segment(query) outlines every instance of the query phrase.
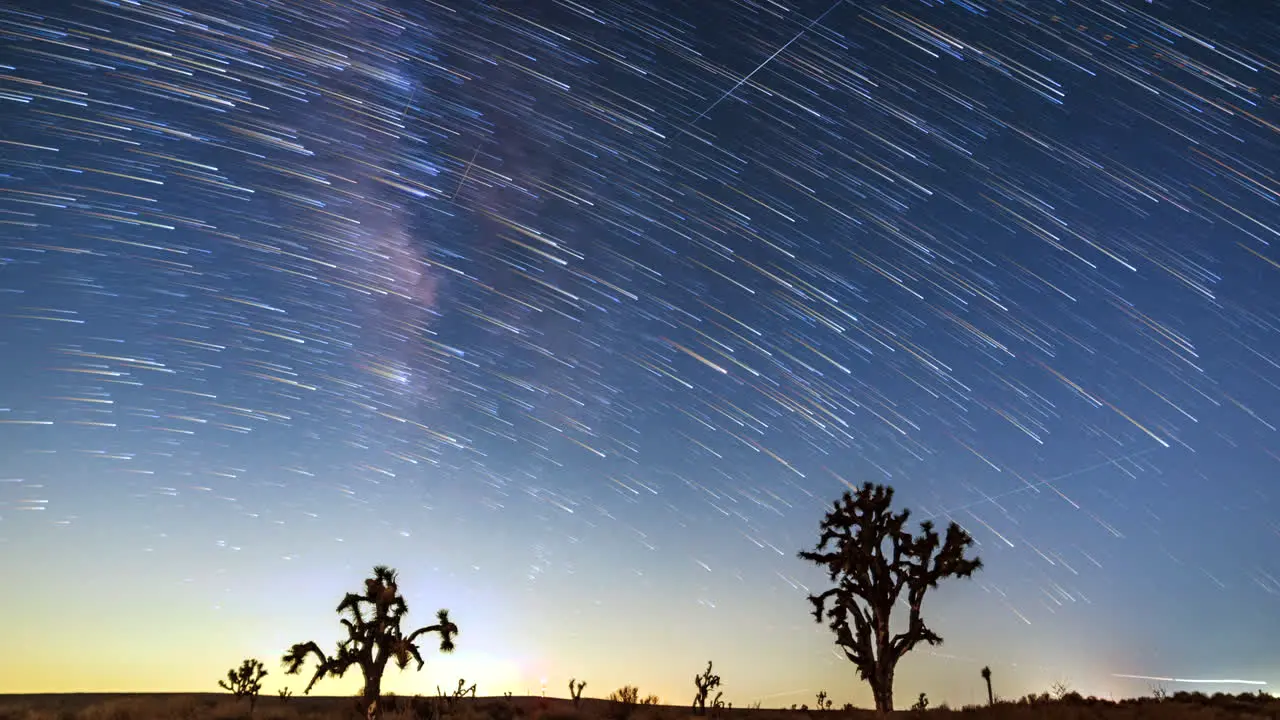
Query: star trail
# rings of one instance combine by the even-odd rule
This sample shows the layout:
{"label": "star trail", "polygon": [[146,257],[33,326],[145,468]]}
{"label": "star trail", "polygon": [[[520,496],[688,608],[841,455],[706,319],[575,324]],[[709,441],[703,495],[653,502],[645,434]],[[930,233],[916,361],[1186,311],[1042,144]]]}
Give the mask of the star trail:
{"label": "star trail", "polygon": [[[688,676],[713,657],[730,701],[808,702],[819,687],[864,706],[870,694],[807,614],[806,588],[822,579],[794,557],[813,542],[823,508],[849,484],[888,482],[917,517],[958,521],[975,536],[986,570],[931,597],[926,613],[948,644],[905,659],[897,694],[977,701],[977,667],[991,665],[1000,695],[1017,696],[1063,680],[1098,695],[1143,693],[1153,677],[1250,684],[1280,680],[1277,473],[1280,468],[1280,114],[1279,15],[1265,3],[671,0],[505,2],[265,0],[198,2],[18,0],[0,9],[0,573],[51,593],[47,606],[22,593],[0,606],[25,617],[32,656],[0,659],[1,690],[206,690],[223,668],[255,652],[273,668],[288,639],[333,633],[332,605],[376,563],[398,566],[416,617],[447,605],[461,629],[458,655],[389,681],[417,693],[464,673],[486,695],[585,678],[598,697],[627,681],[681,703]],[[211,648],[207,661],[167,649],[176,637]],[[101,644],[67,661],[64,643]]]}

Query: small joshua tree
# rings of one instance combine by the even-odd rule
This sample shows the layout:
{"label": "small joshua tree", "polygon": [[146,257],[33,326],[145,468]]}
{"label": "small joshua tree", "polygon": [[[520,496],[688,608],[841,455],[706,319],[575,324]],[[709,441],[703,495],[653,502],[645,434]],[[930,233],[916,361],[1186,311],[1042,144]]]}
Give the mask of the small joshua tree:
{"label": "small joshua tree", "polygon": [[[835,642],[871,686],[877,711],[893,710],[893,677],[899,659],[922,642],[937,646],[943,639],[924,624],[920,611],[924,594],[946,577],[968,577],[982,566],[979,558],[965,558],[965,552],[974,540],[954,521],[947,529],[945,539],[940,538],[931,521],[921,523],[919,535],[913,536],[906,526],[910,511],[892,512],[893,488],[867,483],[853,493],[846,491],[820,522],[820,538],[814,551],[803,551],[798,556],[825,568],[836,587],[810,597],[815,621],[826,622],[835,636]],[[891,634],[890,615],[904,590],[909,614],[904,632]]]}
{"label": "small joshua tree", "polygon": [[317,681],[327,676],[340,677],[352,667],[359,667],[364,679],[360,700],[365,714],[371,720],[377,717],[382,678],[388,663],[393,660],[402,671],[413,659],[420,671],[424,664],[417,641],[420,637],[433,633],[441,635],[440,651],[446,653],[454,649],[453,638],[458,632],[458,627],[449,620],[448,610],[442,609],[437,612],[437,623],[419,628],[407,634],[402,631],[401,624],[408,611],[407,603],[398,591],[396,570],[383,566],[375,566],[372,577],[365,580],[364,594],[348,593],[336,608],[348,637],[339,642],[334,656],[327,656],[314,641],[294,644],[282,659],[288,674],[298,674],[309,656],[314,655],[318,666],[304,693],[308,694]]}
{"label": "small joshua tree", "polygon": [[228,670],[227,679],[218,681],[218,685],[231,693],[237,698],[248,698],[250,705],[250,712],[252,713],[262,686],[261,681],[268,674],[261,662],[256,659],[245,659],[239,667]]}
{"label": "small joshua tree", "polygon": [[574,678],[571,678],[569,682],[569,688],[573,704],[576,710],[580,705],[583,690],[586,684],[586,681],[578,681]]}
{"label": "small joshua tree", "polygon": [[292,692],[290,688],[287,687],[283,687],[278,690],[278,695],[282,702],[286,701],[292,696]]}
{"label": "small joshua tree", "polygon": [[912,706],[912,710],[920,711],[927,710],[929,703],[926,692],[921,692],[917,700]]}
{"label": "small joshua tree", "polygon": [[992,674],[989,666],[984,666],[981,670],[981,675],[985,682],[987,687],[989,705],[994,705],[994,697],[992,687],[992,682],[991,680]]}
{"label": "small joshua tree", "polygon": [[[477,684],[466,686],[465,679],[460,678],[455,689],[447,693],[437,685],[437,698],[432,706],[434,715],[437,719],[451,714],[460,699],[470,695],[473,699],[476,695]],[[384,709],[394,712],[394,707],[389,706]]]}
{"label": "small joshua tree", "polygon": [[[709,660],[707,668],[701,675],[695,675],[694,680],[697,691],[691,708],[696,716],[705,714],[707,701],[710,691],[720,686],[721,682],[720,676],[712,674],[712,662]],[[717,694],[716,699],[713,703],[714,708],[723,692]]]}
{"label": "small joshua tree", "polygon": [[469,694],[472,698],[476,697],[477,685],[475,682],[469,686],[465,686],[465,679],[460,678],[456,689],[454,692],[454,697],[457,698],[465,697]]}
{"label": "small joshua tree", "polygon": [[820,690],[816,696],[817,705],[816,706],[819,711],[826,710],[830,710],[832,703],[828,696],[827,692],[824,690]]}

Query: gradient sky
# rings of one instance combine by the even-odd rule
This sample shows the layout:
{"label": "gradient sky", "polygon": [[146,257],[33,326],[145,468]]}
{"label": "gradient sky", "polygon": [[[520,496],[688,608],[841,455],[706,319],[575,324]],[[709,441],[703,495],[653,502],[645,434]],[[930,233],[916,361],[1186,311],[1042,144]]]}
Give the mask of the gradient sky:
{"label": "gradient sky", "polygon": [[[896,698],[971,703],[985,697],[978,668],[991,665],[997,694],[1013,697],[1063,681],[1085,693],[1134,695],[1152,688],[1250,691],[1280,683],[1280,499],[1280,201],[1276,56],[1280,19],[1272,3],[899,1],[477,2],[138,2],[17,0],[0,9],[0,570],[8,652],[0,653],[0,692],[205,691],[246,655],[267,661],[271,693],[282,678],[277,659],[293,641],[339,639],[334,607],[377,563],[398,567],[414,620],[448,606],[461,629],[457,654],[387,681],[387,690],[430,693],[464,675],[482,694],[563,692],[572,675],[596,698],[627,682],[676,704],[692,697],[691,677],[712,658],[735,705],[810,703],[818,689],[867,707],[871,694],[809,615],[805,596],[823,577],[796,559],[844,483],[889,482],[917,516],[959,521],[976,537],[986,569],[929,596],[924,612],[947,644],[911,653],[899,667]],[[323,694],[355,691],[352,677],[318,685]]]}

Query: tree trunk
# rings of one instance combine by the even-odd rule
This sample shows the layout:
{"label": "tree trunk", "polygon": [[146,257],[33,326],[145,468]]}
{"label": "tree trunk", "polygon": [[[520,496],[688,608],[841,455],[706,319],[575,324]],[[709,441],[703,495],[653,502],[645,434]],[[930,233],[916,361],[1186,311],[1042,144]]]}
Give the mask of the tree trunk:
{"label": "tree trunk", "polygon": [[989,676],[986,681],[988,691],[988,695],[989,705],[994,705],[994,700],[991,680]]}
{"label": "tree trunk", "polygon": [[875,663],[873,672],[875,680],[872,686],[877,711],[890,713],[893,709],[893,680],[894,670],[897,659],[892,653],[890,646],[889,608],[883,608],[875,613]]}
{"label": "tree trunk", "polygon": [[365,707],[366,720],[377,720],[379,714],[378,701],[380,698],[380,693],[381,675],[374,672],[366,674],[364,688],[362,694],[362,700]]}
{"label": "tree trunk", "polygon": [[880,712],[893,712],[893,669],[877,668],[870,680],[871,687],[876,708]]}

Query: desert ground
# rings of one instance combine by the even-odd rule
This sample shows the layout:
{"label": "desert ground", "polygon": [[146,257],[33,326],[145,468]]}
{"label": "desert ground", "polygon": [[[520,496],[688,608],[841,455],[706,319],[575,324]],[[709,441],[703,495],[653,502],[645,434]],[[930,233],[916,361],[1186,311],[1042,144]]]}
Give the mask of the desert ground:
{"label": "desert ground", "polygon": [[[236,700],[227,694],[94,694],[0,695],[0,720],[249,720],[359,720],[353,697],[259,697],[251,717],[248,700]],[[994,705],[951,709],[944,706],[922,710],[899,710],[892,714],[905,718],[928,717],[943,719],[954,714],[975,720],[1011,720],[1039,718],[1050,720],[1150,718],[1154,720],[1208,720],[1246,718],[1280,720],[1280,699],[1258,694],[1212,695],[1179,693],[1171,697],[1131,699],[1117,702],[1073,696],[1054,701],[1042,695],[1015,702],[999,701]],[[607,700],[584,698],[576,709],[570,699],[531,697],[495,697],[461,698],[448,703],[434,697],[383,697],[383,720],[682,720],[693,716],[688,707],[656,705],[625,705]],[[812,710],[727,708],[707,713],[711,720],[869,720],[878,716],[870,709]]]}

